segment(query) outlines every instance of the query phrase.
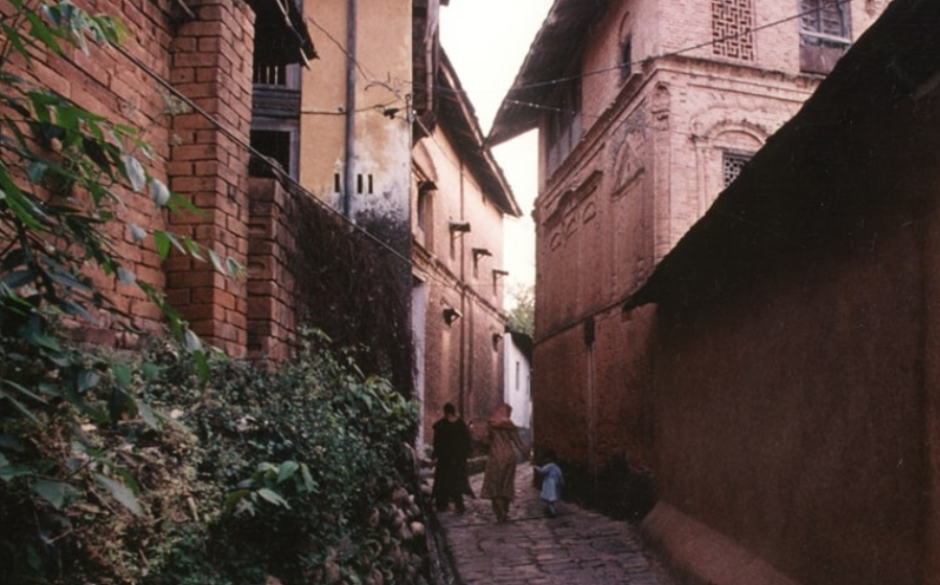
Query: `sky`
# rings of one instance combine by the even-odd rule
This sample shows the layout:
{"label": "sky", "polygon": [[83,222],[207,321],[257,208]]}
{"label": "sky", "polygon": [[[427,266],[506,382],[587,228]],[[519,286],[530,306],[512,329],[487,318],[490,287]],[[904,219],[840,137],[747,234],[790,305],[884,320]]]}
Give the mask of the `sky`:
{"label": "sky", "polygon": [[[441,41],[476,111],[484,134],[488,132],[500,104],[515,78],[532,42],[551,6],[553,0],[450,0],[449,5],[441,8]],[[521,284],[535,284],[535,234],[531,214],[533,203],[537,193],[537,138],[534,131],[493,148],[493,154],[503,171],[524,214],[518,219],[507,217],[505,226],[504,261],[509,274],[507,291]],[[507,293],[505,301],[507,308],[514,304]]]}

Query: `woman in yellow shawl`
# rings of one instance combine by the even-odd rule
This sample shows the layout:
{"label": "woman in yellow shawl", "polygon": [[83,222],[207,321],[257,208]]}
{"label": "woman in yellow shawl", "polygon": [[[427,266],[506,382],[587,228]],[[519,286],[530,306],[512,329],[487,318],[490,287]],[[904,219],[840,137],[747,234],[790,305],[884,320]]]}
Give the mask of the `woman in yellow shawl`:
{"label": "woman in yellow shawl", "polygon": [[489,445],[489,453],[485,468],[481,497],[490,500],[498,522],[507,522],[509,506],[514,497],[514,483],[516,464],[516,457],[513,447],[523,454],[527,451],[510,416],[512,408],[507,404],[502,402],[494,411],[487,422],[487,429]]}

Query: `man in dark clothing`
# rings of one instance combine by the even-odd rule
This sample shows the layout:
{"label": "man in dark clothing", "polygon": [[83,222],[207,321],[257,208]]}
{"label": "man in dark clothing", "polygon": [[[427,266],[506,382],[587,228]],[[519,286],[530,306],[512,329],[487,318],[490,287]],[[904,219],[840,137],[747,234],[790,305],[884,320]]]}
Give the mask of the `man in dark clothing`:
{"label": "man in dark clothing", "polygon": [[455,505],[455,511],[459,514],[464,513],[463,494],[472,495],[467,475],[467,459],[470,455],[471,443],[469,428],[463,420],[458,417],[454,405],[447,403],[444,407],[444,416],[433,425],[434,436],[433,443],[433,457],[435,464],[433,495],[437,509],[441,511],[445,511],[452,500]]}

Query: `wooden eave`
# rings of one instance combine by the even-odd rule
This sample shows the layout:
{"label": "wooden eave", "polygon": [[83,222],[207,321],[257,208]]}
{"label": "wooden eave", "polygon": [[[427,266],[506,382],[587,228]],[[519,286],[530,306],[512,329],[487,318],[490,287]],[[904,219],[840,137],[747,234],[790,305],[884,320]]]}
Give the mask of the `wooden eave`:
{"label": "wooden eave", "polygon": [[534,41],[513,84],[500,106],[486,142],[489,146],[499,144],[537,127],[542,110],[538,106],[548,105],[546,99],[557,82],[570,75],[572,64],[580,62],[582,48],[590,27],[606,10],[609,0],[555,0],[553,5]]}
{"label": "wooden eave", "polygon": [[490,149],[484,145],[484,137],[474,110],[446,53],[441,50],[441,61],[435,98],[439,109],[438,123],[446,128],[460,157],[480,184],[486,197],[490,199],[503,213],[515,217],[520,217],[522,213],[502,170],[494,158]]}
{"label": "wooden eave", "polygon": [[295,0],[247,0],[256,14],[256,28],[266,28],[278,31],[277,46],[285,55],[285,61],[293,63],[300,62],[305,63],[310,60],[318,58],[303,15],[301,5]]}

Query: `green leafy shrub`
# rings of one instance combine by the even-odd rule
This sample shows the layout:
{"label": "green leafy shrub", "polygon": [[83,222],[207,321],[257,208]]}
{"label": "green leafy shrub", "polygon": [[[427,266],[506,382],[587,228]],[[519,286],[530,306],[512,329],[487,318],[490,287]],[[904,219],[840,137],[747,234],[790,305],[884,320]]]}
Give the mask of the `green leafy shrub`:
{"label": "green leafy shrub", "polygon": [[[241,268],[188,239],[157,229],[150,232],[120,219],[125,197],[149,196],[156,207],[173,209],[185,203],[144,169],[151,150],[135,129],[107,121],[11,70],[12,57],[27,68],[34,54],[60,55],[72,50],[90,51],[88,40],[104,44],[120,41],[124,28],[110,16],[87,14],[66,0],[10,0],[0,14],[0,304],[0,584],[256,584],[275,574],[286,583],[349,582],[414,582],[421,539],[408,539],[402,523],[407,441],[415,425],[416,409],[383,378],[363,375],[347,352],[337,351],[322,334],[306,334],[296,360],[270,372],[218,357],[200,343],[155,287],[136,278],[116,250],[111,234],[129,232],[136,243],[151,241],[161,260],[173,249],[209,261],[219,270],[234,276]],[[165,313],[170,329],[183,346],[158,340],[144,353],[89,352],[70,344],[61,325],[114,308],[85,270],[89,265],[126,284],[135,284]]]}
{"label": "green leafy shrub", "polygon": [[262,371],[235,360],[211,360],[211,387],[203,385],[194,358],[163,344],[140,356],[98,356],[91,359],[112,365],[86,394],[86,403],[103,411],[117,390],[134,397],[139,408],[116,424],[98,423],[92,417],[44,415],[41,426],[23,417],[5,418],[0,425],[0,520],[6,529],[0,536],[0,582],[85,583],[260,583],[271,573],[286,583],[332,582],[331,574],[356,582],[378,571],[390,582],[405,582],[402,543],[395,539],[393,494],[411,481],[409,447],[418,411],[381,377],[363,375],[342,351],[336,351],[322,333],[308,332],[297,358],[274,371]]}

